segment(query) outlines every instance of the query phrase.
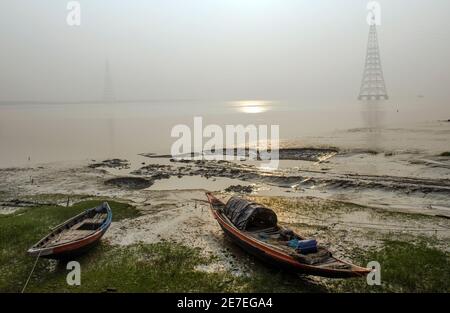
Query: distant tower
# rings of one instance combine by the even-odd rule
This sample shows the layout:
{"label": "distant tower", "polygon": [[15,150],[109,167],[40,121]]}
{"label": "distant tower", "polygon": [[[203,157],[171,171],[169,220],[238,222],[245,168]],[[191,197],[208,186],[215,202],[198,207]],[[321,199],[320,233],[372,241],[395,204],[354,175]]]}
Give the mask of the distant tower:
{"label": "distant tower", "polygon": [[381,63],[377,32],[375,18],[373,18],[370,25],[368,42],[365,66],[361,86],[360,93],[358,99],[361,100],[388,100],[388,95],[386,89],[382,68]]}
{"label": "distant tower", "polygon": [[111,75],[110,69],[109,62],[107,59],[105,63],[104,82],[104,88],[103,101],[107,103],[115,102],[116,101],[114,91]]}
{"label": "distant tower", "polygon": [[106,110],[105,115],[107,117],[106,121],[107,131],[107,139],[104,141],[109,144],[108,149],[110,157],[114,157],[116,154],[116,144],[115,146],[116,138],[115,126],[116,106],[116,101],[111,75],[110,68],[108,59],[105,63],[104,76],[104,86],[103,101],[107,106],[108,109]]}

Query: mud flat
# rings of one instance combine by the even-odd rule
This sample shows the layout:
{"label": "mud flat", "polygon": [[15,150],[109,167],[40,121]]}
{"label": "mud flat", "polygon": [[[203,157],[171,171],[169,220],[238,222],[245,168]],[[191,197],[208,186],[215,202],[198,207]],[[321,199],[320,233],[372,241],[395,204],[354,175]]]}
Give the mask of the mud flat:
{"label": "mud flat", "polygon": [[[0,218],[5,230],[1,235],[17,237],[20,245],[4,247],[5,258],[0,259],[2,267],[10,263],[6,255],[17,259],[17,269],[10,268],[11,275],[0,281],[0,289],[9,291],[20,290],[32,261],[23,254],[24,250],[43,234],[16,232],[15,223],[39,224],[43,233],[60,221],[67,210],[83,210],[94,203],[88,201],[111,201],[116,204],[115,219],[98,249],[80,259],[88,275],[82,289],[74,290],[65,284],[64,270],[58,271],[56,264],[44,260],[30,286],[32,291],[103,291],[109,287],[121,291],[323,291],[449,291],[449,254],[450,220],[444,217],[448,215],[448,182],[443,171],[437,177],[433,169],[427,169],[423,177],[343,172],[341,163],[349,157],[357,169],[360,157],[376,160],[384,155],[358,154],[350,156],[336,155],[326,160],[328,171],[322,171],[323,164],[312,161],[296,160],[302,163],[284,164],[279,170],[268,172],[251,162],[232,162],[192,161],[168,162],[160,158],[152,158],[151,164],[142,165],[142,160],[113,162],[91,162],[56,163],[33,167],[0,169],[0,205],[5,212]],[[244,191],[250,199],[271,207],[277,212],[281,224],[307,236],[316,238],[337,256],[362,265],[374,259],[386,265],[385,284],[377,290],[370,289],[363,281],[338,281],[312,277],[304,278],[283,273],[266,266],[249,256],[230,242],[210,214],[204,195],[205,189],[219,191],[215,194],[225,200],[236,193]],[[198,188],[195,179],[184,189],[176,185],[177,179],[202,177],[205,188]],[[148,184],[168,181],[171,190],[153,190]],[[405,277],[392,270],[412,267],[414,275]],[[172,284],[163,273],[169,273],[178,279],[178,287]],[[375,204],[359,203],[361,199],[376,199]],[[138,277],[139,285],[130,281],[129,276]],[[424,268],[418,266],[422,261],[431,266]],[[116,272],[117,280],[106,273]],[[144,271],[134,271],[137,263]],[[398,163],[398,156],[388,157]]]}
{"label": "mud flat", "polygon": [[[276,154],[280,160],[301,160],[319,162],[335,155],[340,151],[336,148],[282,148],[278,150],[269,150],[266,152],[261,152],[246,148],[242,149],[237,148],[229,149],[224,148],[218,150],[204,151],[203,154],[209,156],[241,156],[247,158],[251,156],[258,160],[265,160],[270,158],[271,153],[276,153]],[[158,158],[166,158],[173,159],[171,155],[158,154],[154,153],[143,153],[142,156],[155,159]],[[180,155],[176,158],[180,160],[194,158],[200,155],[197,153],[190,153],[192,154]]]}
{"label": "mud flat", "polygon": [[[430,207],[450,208],[450,201],[450,172],[446,169],[440,172],[434,165],[423,167],[423,163],[412,162],[403,155],[397,156],[374,155],[366,152],[348,153],[328,155],[327,159],[320,162],[297,160],[304,163],[292,163],[284,164],[276,171],[267,171],[260,168],[258,162],[242,162],[172,159],[170,165],[163,165],[155,163],[144,166],[131,172],[134,175],[154,180],[165,179],[172,177],[189,177],[226,178],[235,179],[252,184],[258,184],[272,190],[272,196],[275,191],[280,195],[292,194],[290,196],[310,195],[370,205],[390,207],[398,207],[403,205],[403,209],[423,213],[447,215],[449,210],[429,210]],[[385,167],[385,173],[377,171],[371,171],[367,169],[367,165]],[[425,175],[402,176],[393,174],[409,172],[423,172]],[[365,164],[362,170],[357,170]]]}

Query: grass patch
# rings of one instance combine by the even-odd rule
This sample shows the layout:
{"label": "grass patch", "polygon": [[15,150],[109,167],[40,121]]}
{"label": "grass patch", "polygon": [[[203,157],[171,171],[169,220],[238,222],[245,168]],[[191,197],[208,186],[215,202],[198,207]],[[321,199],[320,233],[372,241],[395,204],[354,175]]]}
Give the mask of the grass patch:
{"label": "grass patch", "polygon": [[[66,263],[50,260],[40,259],[27,288],[27,292],[102,292],[106,290],[112,290],[120,292],[327,292],[450,292],[450,255],[431,246],[430,239],[423,238],[415,242],[393,241],[385,241],[381,249],[368,251],[356,249],[353,254],[355,264],[366,264],[374,259],[382,265],[382,286],[368,286],[364,278],[347,280],[311,279],[280,271],[262,264],[250,257],[243,257],[235,262],[248,262],[251,270],[248,276],[235,276],[227,272],[211,273],[197,270],[198,265],[206,265],[214,261],[213,257],[208,258],[202,255],[200,250],[169,242],[164,242],[153,244],[137,244],[125,247],[119,246],[111,246],[104,242],[84,255],[77,258],[81,265],[81,286],[68,286],[66,282]],[[26,249],[50,231],[50,227],[58,224],[83,210],[100,204],[101,200],[83,201],[69,208],[58,206],[43,206],[21,210],[9,215],[0,216],[0,292],[20,292],[31,270],[35,259],[26,255]],[[127,204],[109,201],[115,221],[138,216],[139,212],[133,207]]]}
{"label": "grass patch", "polygon": [[[34,259],[26,255],[26,250],[44,236],[49,233],[51,228],[61,223],[86,209],[94,207],[103,202],[100,200],[91,200],[78,203],[70,207],[54,206],[43,206],[21,209],[12,214],[6,215],[0,215],[0,291],[20,291],[20,287],[25,283],[27,276],[33,265]],[[127,204],[112,201],[108,201],[111,207],[113,214],[113,221],[134,217],[139,215],[138,210]],[[37,272],[47,271],[47,267],[51,266],[50,261],[44,261],[38,263]]]}
{"label": "grass patch", "polygon": [[126,247],[110,246],[104,243],[91,252],[79,258],[82,273],[80,286],[69,286],[66,282],[66,276],[68,272],[65,268],[65,263],[57,266],[53,269],[45,269],[34,275],[27,288],[27,292],[103,292],[109,290],[120,292],[262,292],[286,292],[325,291],[320,286],[293,275],[275,271],[265,268],[259,270],[249,277],[238,277],[226,272],[212,273],[196,270],[196,266],[210,263],[209,259],[201,256],[199,249],[188,248],[180,244],[167,242],[152,244],[138,244]]}
{"label": "grass patch", "polygon": [[376,292],[397,292],[420,293],[443,292],[450,292],[450,257],[449,253],[444,252],[429,245],[426,239],[420,239],[414,243],[399,241],[386,241],[380,250],[373,250],[368,253],[363,252],[366,256],[361,258],[361,264],[366,264],[370,261],[378,261],[381,266],[381,286],[368,286],[364,280],[350,280],[337,282],[337,291]]}
{"label": "grass patch", "polygon": [[279,197],[250,196],[248,199],[264,205],[272,209],[277,213],[283,213],[287,212],[292,213],[296,213],[315,216],[326,214],[331,216],[358,211],[365,208],[365,207],[356,204],[344,202],[323,199],[312,197],[306,197],[287,199]]}
{"label": "grass patch", "polygon": [[177,292],[188,291],[193,292],[216,291],[225,291],[232,288],[220,274],[212,274],[196,271],[194,267],[204,261],[196,249],[189,249],[179,245],[164,242],[162,243],[145,245],[139,244],[124,248],[110,246],[103,244],[93,251],[78,259],[81,265],[81,286],[68,286],[65,281],[68,271],[63,267],[52,272],[48,271],[36,276],[28,291],[51,292],[57,291],[64,292],[101,292],[108,289],[120,292]]}
{"label": "grass patch", "polygon": [[405,222],[411,222],[418,221],[426,223],[427,222],[433,223],[439,220],[436,216],[415,212],[407,212],[393,211],[383,208],[370,208],[369,212],[374,219],[380,219],[392,223],[392,221]]}
{"label": "grass patch", "polygon": [[450,157],[450,151],[448,151],[441,153],[440,156],[446,157]]}
{"label": "grass patch", "polygon": [[[164,242],[153,244],[138,244],[125,247],[108,245],[103,240],[100,245],[76,259],[81,265],[81,286],[69,286],[66,282],[67,271],[65,262],[45,259],[40,259],[27,287],[27,292],[102,292],[106,290],[112,290],[120,292],[282,292],[326,291],[322,286],[300,279],[296,276],[275,270],[256,263],[250,276],[235,276],[227,272],[212,273],[196,270],[197,266],[211,263],[213,259],[202,256],[199,250],[174,243]],[[60,223],[83,210],[101,204],[99,200],[81,202],[70,207],[54,206],[45,206],[26,208],[9,215],[0,216],[0,292],[21,292],[35,260],[26,254],[26,250],[39,239],[48,233],[51,227]],[[136,217],[139,213],[135,208],[123,203],[108,201],[113,211],[113,220],[117,221],[122,219]]]}

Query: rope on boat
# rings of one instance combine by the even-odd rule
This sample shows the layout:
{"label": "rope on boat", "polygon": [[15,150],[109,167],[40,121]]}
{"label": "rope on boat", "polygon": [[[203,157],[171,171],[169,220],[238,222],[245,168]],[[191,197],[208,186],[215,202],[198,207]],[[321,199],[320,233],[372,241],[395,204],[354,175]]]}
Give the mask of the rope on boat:
{"label": "rope on boat", "polygon": [[40,256],[42,250],[40,250],[38,254],[33,267],[31,272],[30,273],[26,282],[21,292],[22,293],[24,293],[27,286],[29,282],[34,271]]}

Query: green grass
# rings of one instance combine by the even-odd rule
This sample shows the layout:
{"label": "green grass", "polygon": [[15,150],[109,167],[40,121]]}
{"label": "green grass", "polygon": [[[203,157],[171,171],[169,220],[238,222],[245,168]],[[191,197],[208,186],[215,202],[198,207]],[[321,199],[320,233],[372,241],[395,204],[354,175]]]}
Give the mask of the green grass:
{"label": "green grass", "polygon": [[450,292],[450,254],[430,246],[429,239],[423,238],[414,243],[410,243],[401,241],[385,241],[384,246],[379,250],[373,250],[366,254],[361,258],[361,264],[366,264],[371,261],[376,261],[380,263],[381,267],[381,286],[368,286],[364,280],[350,280],[337,282],[337,290],[341,291],[374,292],[398,292],[419,293],[442,292]]}
{"label": "green grass", "polygon": [[189,248],[176,243],[163,242],[152,244],[138,244],[126,247],[111,246],[103,244],[93,251],[78,259],[81,266],[81,286],[69,286],[66,282],[67,271],[62,264],[53,270],[44,270],[34,276],[27,289],[28,292],[102,292],[108,290],[119,292],[283,292],[325,291],[323,288],[295,276],[265,268],[260,269],[249,277],[238,277],[226,272],[212,273],[196,270],[197,265],[208,264],[212,260],[201,256],[199,249]]}
{"label": "green grass", "polygon": [[310,215],[317,217],[324,214],[329,215],[337,215],[345,213],[349,213],[359,211],[367,208],[356,204],[344,202],[322,199],[311,197],[285,199],[277,197],[253,196],[248,197],[248,199],[262,204],[272,209],[277,213],[284,213],[288,212],[297,213],[305,215]]}
{"label": "green grass", "polygon": [[[50,232],[51,228],[86,209],[99,205],[103,201],[97,200],[91,200],[78,203],[70,207],[54,206],[44,206],[21,209],[10,215],[0,215],[0,291],[18,291],[19,286],[25,283],[27,276],[33,265],[34,258],[27,256],[26,250],[44,236]],[[113,214],[113,221],[117,221],[126,218],[136,217],[139,213],[135,208],[127,204],[112,201],[108,201],[111,207]],[[38,264],[37,272],[45,271],[47,267],[51,265],[49,261],[44,261]]]}
{"label": "green grass", "polygon": [[[66,276],[69,271],[65,269],[65,263],[40,259],[38,265],[27,287],[27,292],[102,292],[109,290],[120,292],[299,292],[326,291],[323,287],[289,274],[256,265],[257,269],[250,277],[242,276],[238,277],[226,272],[212,273],[196,270],[197,265],[208,264],[212,260],[201,256],[198,249],[189,248],[179,244],[166,242],[152,244],[138,244],[126,247],[111,246],[107,244],[102,244],[92,251],[77,259],[81,266],[81,286],[69,286],[66,282]],[[7,288],[2,287],[1,291],[17,292],[21,289],[32,264],[30,264],[19,277],[10,277],[7,282]]]}
{"label": "green grass", "polygon": [[[433,247],[432,239],[420,238],[414,242],[396,241],[385,241],[380,249],[367,251],[356,249],[353,254],[355,263],[362,265],[375,260],[381,264],[381,274],[382,286],[368,286],[364,278],[347,280],[311,279],[280,271],[262,264],[249,256],[241,256],[233,261],[245,263],[251,270],[243,276],[236,276],[226,271],[212,273],[197,270],[197,266],[210,264],[215,261],[214,257],[204,257],[199,250],[172,242],[163,242],[152,244],[141,243],[129,246],[111,246],[104,240],[96,247],[84,255],[77,258],[81,265],[81,286],[68,286],[65,279],[69,272],[65,267],[67,263],[44,259],[40,259],[27,288],[27,292],[102,292],[108,289],[120,292],[328,292],[450,292],[450,267],[449,254]],[[51,227],[88,208],[98,205],[100,200],[83,201],[68,208],[59,206],[45,206],[23,209],[9,215],[0,216],[0,292],[20,292],[33,266],[35,259],[26,255],[26,250],[49,231]],[[139,211],[128,204],[108,201],[112,208],[114,221],[139,216]]]}
{"label": "green grass", "polygon": [[209,291],[223,291],[223,282],[220,275],[209,274],[193,270],[202,260],[197,252],[183,247],[165,242],[151,245],[138,244],[124,248],[103,244],[93,251],[78,259],[81,266],[81,286],[67,286],[66,281],[67,270],[63,267],[53,272],[48,271],[36,276],[27,291],[51,292],[55,291],[70,292],[100,292],[110,289],[119,292],[163,292],[190,291],[194,292]]}
{"label": "green grass", "polygon": [[[382,267],[382,286],[368,286],[365,279],[359,279],[328,281],[324,281],[329,291],[376,292],[450,292],[450,272],[449,253],[444,252],[448,244],[445,240],[428,237],[407,236],[403,234],[392,234],[387,237],[378,232],[373,233],[367,232],[360,235],[373,239],[378,237],[384,244],[382,249],[369,251],[351,248],[351,244],[345,255],[351,258],[355,264],[365,265],[374,260],[379,262]],[[302,215],[325,219],[347,213],[364,211],[369,212],[372,219],[395,224],[399,221],[408,225],[415,225],[420,222],[433,224],[439,221],[435,217],[423,214],[388,211],[384,209],[375,209],[341,202],[303,198],[289,200],[273,197],[251,197],[256,201],[264,204],[274,209],[278,213],[290,212],[294,214],[298,212]],[[284,226],[300,228],[303,234],[308,235],[313,230],[312,234],[322,231],[334,232],[332,228],[315,225],[306,225],[290,223]],[[349,237],[357,233],[353,230],[347,234],[342,237]],[[340,229],[335,235],[344,231]],[[395,238],[397,241],[386,240]]]}
{"label": "green grass", "polygon": [[[242,292],[289,292],[326,291],[321,286],[299,278],[295,275],[284,273],[256,263],[250,276],[236,276],[226,272],[211,273],[197,270],[195,266],[209,264],[214,259],[202,256],[199,250],[174,243],[164,242],[153,244],[137,244],[125,247],[112,246],[102,241],[100,245],[76,259],[81,264],[81,286],[69,286],[66,282],[67,271],[65,262],[44,259],[40,258],[27,287],[26,292],[102,292],[108,289],[120,292]],[[12,214],[0,216],[0,292],[21,292],[36,259],[25,254],[27,249],[50,231],[51,227],[88,208],[96,206],[102,202],[98,200],[79,202],[71,207],[53,206],[44,206],[22,209]],[[108,201],[112,209],[114,221],[138,216],[139,212],[133,207],[123,203]]]}

